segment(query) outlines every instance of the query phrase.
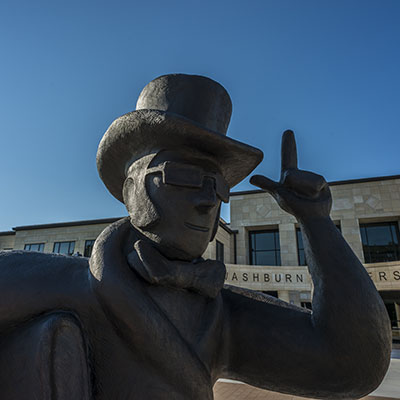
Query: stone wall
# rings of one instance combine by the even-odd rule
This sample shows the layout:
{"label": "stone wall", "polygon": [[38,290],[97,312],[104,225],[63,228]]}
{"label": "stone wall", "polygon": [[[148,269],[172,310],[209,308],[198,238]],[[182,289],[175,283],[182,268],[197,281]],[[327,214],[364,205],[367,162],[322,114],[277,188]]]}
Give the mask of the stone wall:
{"label": "stone wall", "polygon": [[84,254],[85,240],[93,240],[110,224],[106,223],[100,224],[80,225],[74,226],[36,229],[16,230],[14,250],[23,250],[26,244],[44,243],[44,252],[48,253],[53,252],[54,243],[56,242],[75,241],[74,253],[78,252],[82,255]]}
{"label": "stone wall", "polygon": [[[400,221],[400,179],[390,179],[388,180],[368,180],[364,182],[334,184],[330,185],[333,198],[331,217],[335,223],[339,224],[344,237],[360,260],[364,261],[359,225],[361,223],[385,221]],[[249,264],[249,253],[248,232],[253,230],[270,229],[279,229],[281,256],[282,266],[294,266],[298,264],[296,233],[297,222],[294,217],[281,210],[271,195],[261,192],[246,194],[237,193],[231,196],[231,218],[230,229],[238,229],[237,242],[237,264]]]}
{"label": "stone wall", "polygon": [[3,233],[1,234],[0,235],[0,250],[13,249],[14,249],[15,233],[10,233],[12,234],[7,233]]}
{"label": "stone wall", "polygon": [[[53,227],[46,226],[46,227],[37,226],[33,230],[30,226],[25,229],[18,228],[13,234],[0,233],[0,250],[9,249],[20,250],[24,250],[26,244],[35,244],[44,243],[44,252],[48,253],[53,252],[55,242],[75,241],[74,253],[78,252],[83,256],[86,240],[95,240],[98,236],[110,223],[98,223],[98,224],[91,222],[86,224],[77,223],[76,225],[68,226],[61,224],[57,224]],[[205,258],[216,259],[216,240],[224,244],[224,258],[225,262],[230,263],[234,262],[233,247],[233,235],[220,225],[215,238],[208,246],[203,256]],[[66,225],[72,225],[68,223]]]}

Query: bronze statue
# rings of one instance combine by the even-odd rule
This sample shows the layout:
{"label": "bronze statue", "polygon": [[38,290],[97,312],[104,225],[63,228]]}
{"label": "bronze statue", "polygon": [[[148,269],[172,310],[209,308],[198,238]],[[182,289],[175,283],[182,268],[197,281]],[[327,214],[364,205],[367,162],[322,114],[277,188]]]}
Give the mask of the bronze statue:
{"label": "bronze statue", "polygon": [[366,271],[330,219],[331,197],[328,185],[321,176],[298,169],[295,140],[291,130],[284,133],[282,143],[282,175],[279,183],[260,176],[253,176],[251,182],[272,194],[282,208],[296,217],[302,229],[309,268],[314,282],[313,313],[250,290],[224,286],[225,266],[220,262],[200,258],[218,227],[220,203],[229,201],[229,189],[246,177],[262,159],[262,151],[225,136],[231,115],[231,100],[222,85],[204,77],[178,74],[159,77],[146,86],[139,97],[136,110],[117,119],[106,132],[99,146],[97,160],[100,176],[111,193],[126,205],[130,216],[109,226],[96,241],[91,259],[18,251],[0,253],[0,399],[127,399],[204,400],[213,398],[212,387],[219,377],[237,379],[262,388],[314,398],[359,398],[374,390],[382,380],[390,360],[391,334],[385,307]]}

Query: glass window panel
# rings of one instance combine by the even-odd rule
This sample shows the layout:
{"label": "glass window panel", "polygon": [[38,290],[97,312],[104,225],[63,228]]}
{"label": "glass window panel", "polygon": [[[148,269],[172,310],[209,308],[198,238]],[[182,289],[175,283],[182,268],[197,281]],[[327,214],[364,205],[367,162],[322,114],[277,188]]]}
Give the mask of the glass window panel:
{"label": "glass window panel", "polygon": [[392,242],[392,236],[391,231],[389,226],[372,226],[367,228],[368,230],[368,245],[385,245]]}
{"label": "glass window panel", "polygon": [[260,250],[275,250],[275,234],[274,230],[269,232],[262,232],[257,234],[256,245],[257,251]]}
{"label": "glass window panel", "polygon": [[254,265],[281,265],[280,255],[279,230],[269,230],[267,231],[257,231],[249,232],[250,252],[250,263]]}
{"label": "glass window panel", "polygon": [[75,243],[76,242],[72,241],[70,242],[56,242],[54,243],[53,252],[63,254],[72,255],[74,251]]}
{"label": "glass window panel", "polygon": [[252,265],[256,265],[256,255],[255,257],[256,252],[254,251],[250,251],[250,264]]}
{"label": "glass window panel", "polygon": [[24,250],[33,251],[43,252],[44,250],[44,243],[38,243],[34,244],[25,244],[24,249]]}
{"label": "glass window panel", "polygon": [[305,257],[305,253],[303,249],[298,249],[298,257],[299,265],[303,266],[307,265]]}
{"label": "glass window panel", "polygon": [[93,247],[95,240],[86,240],[85,243],[84,256],[86,257],[90,257],[92,253]]}
{"label": "glass window panel", "polygon": [[251,250],[254,250],[256,247],[256,235],[257,237],[256,233],[250,233],[250,246]]}
{"label": "glass window panel", "polygon": [[368,263],[392,261],[400,260],[399,231],[397,222],[390,222],[388,223],[382,223],[366,224],[360,225],[360,229],[363,247],[365,262]]}
{"label": "glass window panel", "polygon": [[304,249],[303,239],[302,237],[302,233],[300,229],[298,228],[296,229],[297,239],[298,249]]}
{"label": "glass window panel", "polygon": [[265,266],[272,265],[272,266],[276,265],[276,255],[275,251],[260,251],[255,253],[255,265],[267,265]]}
{"label": "glass window panel", "polygon": [[300,228],[297,228],[296,231],[297,238],[298,258],[298,264],[301,265],[307,265],[306,259],[305,258],[304,245],[302,235]]}
{"label": "glass window panel", "polygon": [[59,252],[59,253],[64,254],[68,254],[69,252],[69,242],[62,242],[64,243],[60,243]]}
{"label": "glass window panel", "polygon": [[274,265],[279,266],[281,265],[281,259],[280,250],[277,250],[276,253],[276,264]]}
{"label": "glass window panel", "polygon": [[364,226],[361,226],[360,229],[361,237],[362,241],[362,245],[363,244],[367,245],[368,244],[367,241],[366,230]]}
{"label": "glass window panel", "polygon": [[221,261],[219,262],[224,262],[224,247],[223,243],[222,243],[217,240],[216,243],[216,260]]}
{"label": "glass window panel", "polygon": [[395,244],[398,244],[399,243],[398,232],[398,225],[396,230],[396,226],[397,225],[393,224],[391,226],[392,239]]}

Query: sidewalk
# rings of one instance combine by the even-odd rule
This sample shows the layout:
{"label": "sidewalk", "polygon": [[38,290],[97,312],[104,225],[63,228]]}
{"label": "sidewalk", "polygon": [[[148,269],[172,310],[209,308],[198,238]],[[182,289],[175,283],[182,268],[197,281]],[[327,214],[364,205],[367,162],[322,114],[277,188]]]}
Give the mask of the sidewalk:
{"label": "sidewalk", "polygon": [[[236,383],[220,381],[214,385],[214,400],[305,400],[305,398],[277,393],[264,390],[253,387],[246,384],[235,382]],[[393,400],[393,398],[387,397],[369,396],[364,398],[366,400]]]}
{"label": "sidewalk", "polygon": [[[282,394],[261,389],[256,388],[240,382],[227,380],[219,380],[214,387],[214,400],[305,400],[305,398],[289,395]],[[392,357],[397,357],[391,359],[390,367],[382,383],[371,395],[364,398],[366,400],[395,400],[400,399],[400,367],[399,350],[392,350]]]}

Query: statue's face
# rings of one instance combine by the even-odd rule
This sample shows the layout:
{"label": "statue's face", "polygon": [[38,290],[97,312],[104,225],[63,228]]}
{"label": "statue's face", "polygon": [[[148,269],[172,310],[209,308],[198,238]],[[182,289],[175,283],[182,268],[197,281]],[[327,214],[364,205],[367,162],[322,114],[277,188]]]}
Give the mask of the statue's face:
{"label": "statue's face", "polygon": [[205,250],[213,234],[213,230],[218,217],[221,200],[228,201],[229,187],[221,175],[216,165],[204,158],[191,156],[169,151],[162,151],[153,159],[146,172],[145,184],[149,198],[159,213],[159,218],[156,224],[145,229],[141,232],[154,242],[161,252],[170,259],[192,260],[201,256]]}

